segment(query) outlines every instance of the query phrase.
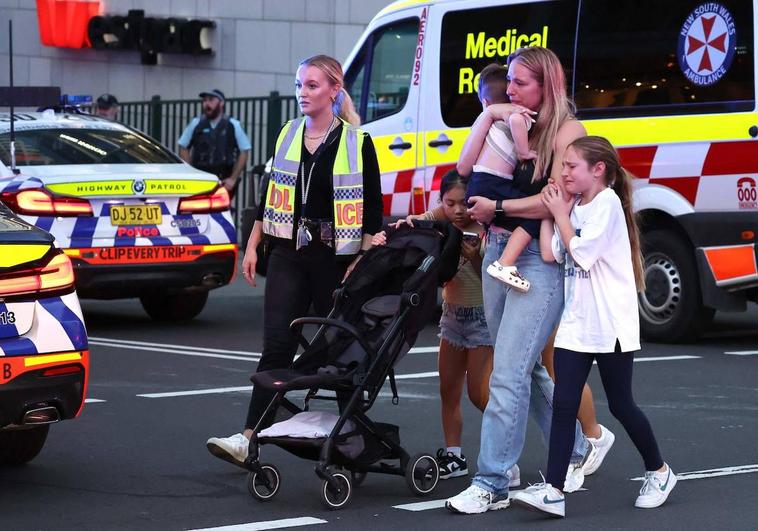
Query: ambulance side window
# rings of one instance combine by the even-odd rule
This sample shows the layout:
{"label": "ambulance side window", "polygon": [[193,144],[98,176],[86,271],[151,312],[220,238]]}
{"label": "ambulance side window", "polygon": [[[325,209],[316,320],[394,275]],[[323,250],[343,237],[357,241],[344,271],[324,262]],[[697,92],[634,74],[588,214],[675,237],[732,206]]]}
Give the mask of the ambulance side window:
{"label": "ambulance side window", "polygon": [[574,98],[577,104],[579,117],[584,119],[635,116],[651,116],[752,111],[755,106],[753,11],[752,2],[741,0],[724,0],[703,3],[686,0],[624,0],[613,2],[602,0],[583,0],[577,37],[577,51]]}
{"label": "ambulance side window", "polygon": [[490,63],[506,64],[508,55],[520,47],[529,46],[545,46],[557,54],[567,74],[567,78],[571,80],[575,39],[578,0],[556,0],[451,11],[446,13],[442,20],[440,59],[440,113],[448,127],[469,127],[482,109],[477,94],[479,72]]}
{"label": "ambulance side window", "polygon": [[407,100],[412,77],[414,57],[418,36],[418,18],[394,22],[379,29],[370,35],[346,74],[346,87],[352,98],[364,124],[396,113],[402,110]]}

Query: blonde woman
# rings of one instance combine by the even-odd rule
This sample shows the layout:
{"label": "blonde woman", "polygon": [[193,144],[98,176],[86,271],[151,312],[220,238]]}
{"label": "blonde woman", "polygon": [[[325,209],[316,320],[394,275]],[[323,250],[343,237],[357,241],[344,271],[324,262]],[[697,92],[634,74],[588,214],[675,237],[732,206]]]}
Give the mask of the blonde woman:
{"label": "blonde woman", "polygon": [[[482,275],[485,315],[494,344],[493,372],[490,378],[490,397],[483,416],[478,471],[470,487],[447,501],[446,507],[453,512],[471,514],[508,507],[508,470],[517,462],[524,445],[528,411],[532,412],[547,442],[552,414],[553,383],[540,361],[540,353],[558,323],[564,302],[562,265],[542,261],[538,239],[534,238],[515,261],[519,271],[533,282],[528,294],[518,292],[486,274]],[[507,93],[511,103],[490,105],[479,116],[465,145],[458,166],[461,174],[473,166],[493,120],[507,120],[510,115],[526,108],[538,112],[529,137],[529,147],[537,153],[533,171],[519,171],[514,176],[514,185],[530,197],[503,201],[474,196],[470,198],[470,212],[474,220],[490,225],[483,264],[491,264],[502,254],[511,233],[502,228],[510,217],[538,219],[550,216],[539,195],[549,177],[560,180],[560,162],[566,146],[586,133],[583,127],[574,117],[566,92],[565,74],[557,56],[545,47],[531,47],[518,50],[509,58]],[[580,488],[587,470],[593,471],[600,465],[599,452],[583,435],[577,422],[573,452],[564,490],[571,491]]]}
{"label": "blonde woman", "polygon": [[[371,245],[371,239],[382,224],[382,196],[377,158],[370,136],[357,128],[360,121],[349,95],[344,88],[343,72],[339,62],[329,56],[317,55],[301,62],[296,72],[295,91],[303,117],[287,122],[279,133],[269,183],[245,251],[241,274],[255,288],[256,249],[265,233],[271,246],[264,300],[262,356],[257,371],[286,368],[292,363],[297,349],[296,339],[290,332],[289,325],[293,319],[306,315],[311,304],[318,316],[326,316],[331,308],[333,291]],[[271,424],[271,418],[261,418],[273,394],[254,387],[243,432],[224,438],[213,437],[206,442],[209,452],[240,467],[247,456],[250,436]]]}

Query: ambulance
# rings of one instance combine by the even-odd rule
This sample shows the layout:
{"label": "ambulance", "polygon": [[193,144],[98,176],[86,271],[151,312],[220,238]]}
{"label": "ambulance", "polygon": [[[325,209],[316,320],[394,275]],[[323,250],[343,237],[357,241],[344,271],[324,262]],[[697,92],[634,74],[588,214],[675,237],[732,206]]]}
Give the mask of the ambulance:
{"label": "ambulance", "polygon": [[54,238],[48,233],[26,223],[0,203],[0,465],[19,465],[34,459],[44,446],[51,424],[79,416],[85,401],[89,371],[88,339],[74,284],[74,271],[70,259],[54,245]]}
{"label": "ambulance", "polygon": [[755,91],[758,80],[755,53],[755,30],[758,17],[758,0],[720,0],[712,3],[693,0],[556,0],[534,1],[484,0],[401,0],[386,7],[372,20],[346,61],[346,85],[362,118],[363,128],[372,135],[379,158],[385,215],[398,216],[421,212],[438,202],[440,179],[458,160],[469,129],[481,109],[476,92],[478,71],[491,62],[505,63],[507,56],[519,47],[540,45],[555,51],[566,70],[569,94],[577,105],[577,115],[590,134],[606,136],[619,150],[624,166],[636,176],[634,200],[644,234],[646,290],[639,298],[643,336],[653,341],[682,341],[697,337],[717,311],[745,311],[748,302],[758,302],[756,247],[758,228],[758,116]]}
{"label": "ambulance", "polygon": [[11,168],[10,145],[10,115],[0,113],[0,200],[24,220],[50,233],[74,264],[77,290],[82,298],[108,299],[138,297],[149,316],[160,320],[190,319],[200,313],[206,303],[209,290],[228,284],[234,275],[237,255],[236,232],[231,216],[229,195],[215,176],[193,168],[154,140],[125,125],[87,114],[48,111],[14,113],[16,173]]}

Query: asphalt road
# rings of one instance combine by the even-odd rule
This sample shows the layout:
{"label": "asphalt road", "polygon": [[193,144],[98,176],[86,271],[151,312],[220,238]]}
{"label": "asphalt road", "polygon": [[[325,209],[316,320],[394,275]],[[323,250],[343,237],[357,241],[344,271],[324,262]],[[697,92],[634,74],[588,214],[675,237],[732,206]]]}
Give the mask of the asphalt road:
{"label": "asphalt road", "polygon": [[[758,529],[758,370],[758,307],[746,314],[720,315],[705,338],[692,345],[645,344],[635,367],[635,389],[638,402],[650,417],[666,460],[684,477],[665,506],[656,510],[637,510],[632,505],[641,483],[630,480],[642,474],[642,462],[618,423],[610,416],[596,370],[591,374],[600,420],[617,434],[617,441],[602,468],[584,484],[587,490],[568,496],[566,520],[550,521],[518,508],[475,516],[452,515],[432,502],[413,512],[402,505],[443,500],[468,486],[467,478],[444,481],[429,498],[414,498],[400,477],[370,475],[343,511],[323,510],[318,497],[320,482],[313,472],[313,463],[294,458],[277,448],[264,447],[264,460],[276,464],[283,474],[281,492],[269,503],[259,503],[247,494],[244,471],[213,458],[204,448],[207,437],[238,432],[247,408],[249,377],[261,348],[262,289],[254,291],[239,282],[213,293],[203,314],[191,323],[167,325],[150,321],[136,301],[83,301],[91,341],[92,363],[88,403],[79,419],[53,426],[46,446],[36,460],[24,467],[0,470],[0,530],[134,529],[177,530],[255,524],[230,530],[272,529],[311,522],[318,529],[521,529],[731,529]],[[373,419],[399,424],[402,442],[411,453],[434,450],[442,445],[436,377],[426,374],[436,370],[435,352],[409,354],[398,368],[398,374],[415,375],[399,381],[401,403],[394,407],[388,397],[380,398],[370,413]],[[539,469],[546,469],[546,449],[532,423],[520,463],[523,481],[539,482]],[[480,416],[468,403],[464,407],[464,450],[474,468],[480,433]],[[415,346],[432,348],[437,343],[435,325],[427,326]],[[753,350],[755,355],[727,354]]]}

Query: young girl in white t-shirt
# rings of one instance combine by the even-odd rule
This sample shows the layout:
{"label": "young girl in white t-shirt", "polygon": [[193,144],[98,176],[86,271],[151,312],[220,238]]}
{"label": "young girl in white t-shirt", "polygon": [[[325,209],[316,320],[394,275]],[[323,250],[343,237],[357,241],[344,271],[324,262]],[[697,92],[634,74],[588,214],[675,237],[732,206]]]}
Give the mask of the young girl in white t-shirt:
{"label": "young girl in white t-shirt", "polygon": [[647,472],[635,506],[642,508],[657,507],[664,503],[677,481],[675,474],[662,458],[649,421],[633,400],[632,379],[634,352],[640,349],[637,294],[644,284],[639,235],[631,205],[632,191],[631,178],[620,165],[617,152],[604,137],[590,136],[576,139],[564,153],[562,177],[565,189],[572,196],[568,201],[557,187],[548,185],[543,192],[543,201],[555,219],[542,221],[540,243],[545,261],[565,261],[565,304],[555,342],[554,369],[556,374],[547,474],[544,482],[514,494],[514,502],[555,517],[565,516],[565,503],[562,489],[574,442],[575,421],[583,388],[593,363],[597,362],[611,412],[624,427],[643,459]]}

